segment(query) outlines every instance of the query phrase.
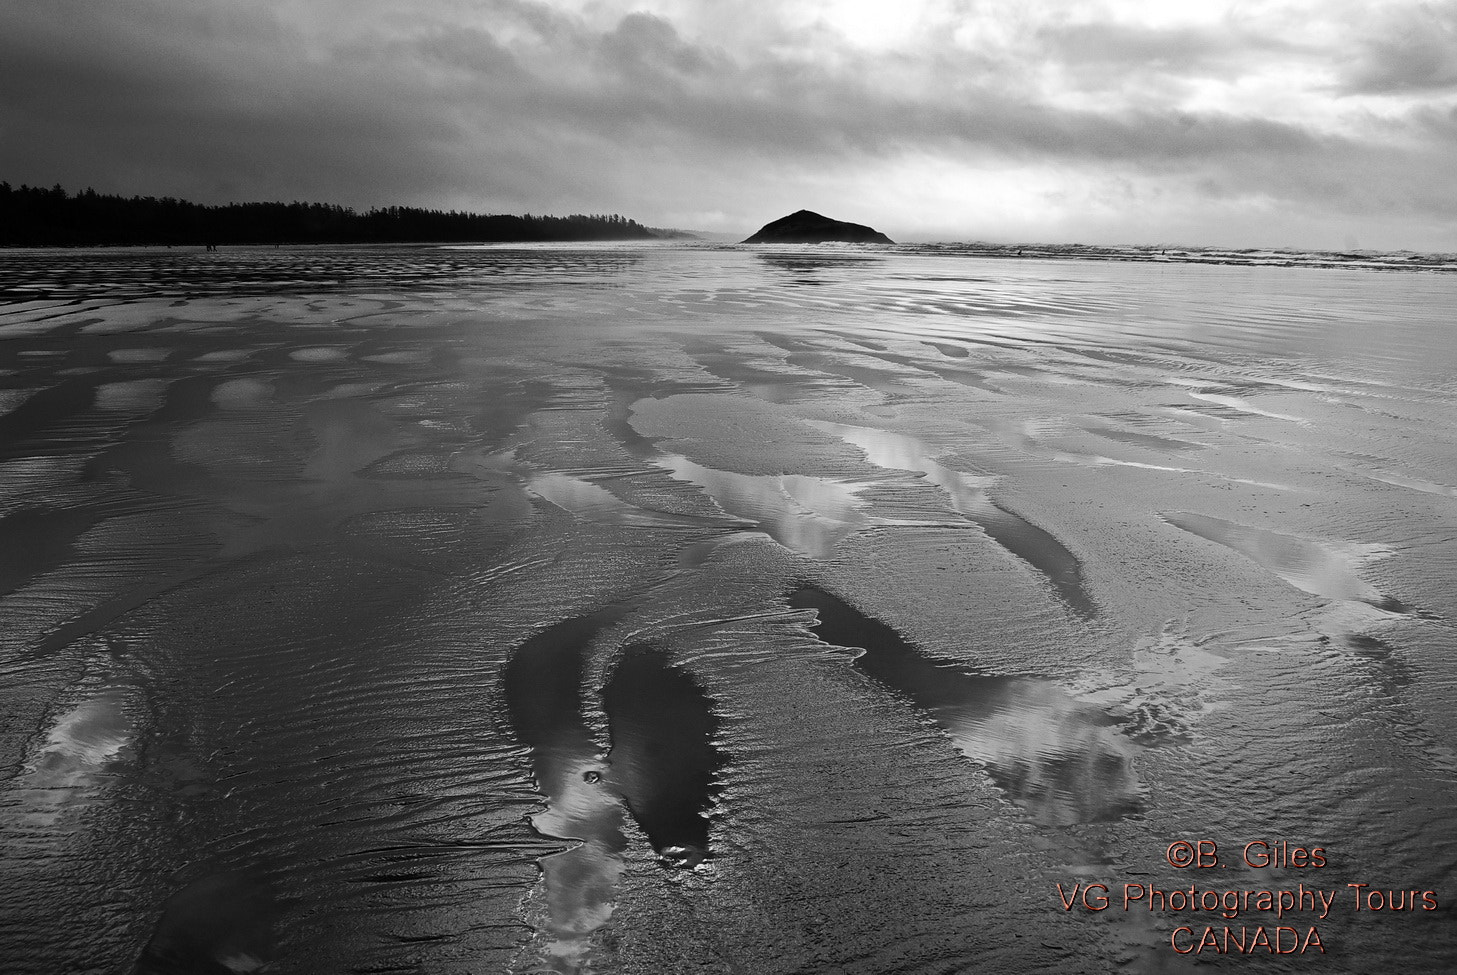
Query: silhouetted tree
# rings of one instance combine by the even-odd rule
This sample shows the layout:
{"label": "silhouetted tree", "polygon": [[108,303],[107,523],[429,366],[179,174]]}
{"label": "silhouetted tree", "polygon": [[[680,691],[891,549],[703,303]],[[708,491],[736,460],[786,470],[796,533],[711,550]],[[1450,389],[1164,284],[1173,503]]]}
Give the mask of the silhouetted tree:
{"label": "silhouetted tree", "polygon": [[373,209],[363,214],[342,206],[319,203],[232,203],[218,206],[197,204],[172,198],[132,197],[98,194],[91,187],[71,196],[58,184],[50,189],[0,182],[0,246],[55,246],[179,244],[358,243],[570,241],[649,238],[667,235],[619,215],[522,216],[481,214],[395,206]]}

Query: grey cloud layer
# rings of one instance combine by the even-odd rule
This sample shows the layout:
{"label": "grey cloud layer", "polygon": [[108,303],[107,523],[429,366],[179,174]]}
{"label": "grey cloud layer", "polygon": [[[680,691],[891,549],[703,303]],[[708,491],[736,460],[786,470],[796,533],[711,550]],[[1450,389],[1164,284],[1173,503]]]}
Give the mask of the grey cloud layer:
{"label": "grey cloud layer", "polygon": [[1457,1],[1401,9],[1383,14],[1378,32],[1362,38],[1354,67],[1346,74],[1343,90],[1348,93],[1400,94],[1404,93],[1457,94]]}
{"label": "grey cloud layer", "polygon": [[[0,178],[207,199],[309,197],[361,205],[400,202],[521,210],[612,207],[652,221],[658,214],[722,208],[754,224],[767,185],[800,185],[820,170],[852,178],[856,168],[919,152],[967,166],[1049,165],[1100,176],[1173,180],[1212,197],[1259,196],[1349,214],[1450,215],[1457,187],[1444,162],[1455,141],[1450,110],[1426,103],[1337,130],[1265,112],[1263,105],[1183,111],[1178,97],[1202,81],[1228,79],[1270,58],[1321,64],[1332,52],[1233,26],[1159,29],[1107,22],[1044,24],[1013,45],[966,48],[934,33],[912,53],[856,49],[821,27],[768,26],[761,44],[718,44],[664,18],[632,12],[601,25],[530,0],[416,6],[386,2],[258,7],[175,0],[57,1],[8,7],[0,24]],[[1451,42],[1455,4],[1389,22],[1334,67],[1345,94],[1457,90]]]}

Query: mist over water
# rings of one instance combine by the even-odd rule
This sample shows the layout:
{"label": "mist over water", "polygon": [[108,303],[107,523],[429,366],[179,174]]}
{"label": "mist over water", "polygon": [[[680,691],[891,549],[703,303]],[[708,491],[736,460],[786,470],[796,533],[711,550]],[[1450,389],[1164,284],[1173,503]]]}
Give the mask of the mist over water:
{"label": "mist over water", "polygon": [[[1318,923],[1328,954],[1231,960],[1277,971],[1449,971],[1457,963],[1453,653],[1457,598],[1457,279],[1433,263],[1254,256],[1081,261],[932,246],[886,248],[597,245],[579,248],[332,248],[0,253],[0,969],[19,972],[863,972],[1183,970],[1168,933],[1205,916],[1064,910],[1056,884],[1433,889],[1436,913],[1337,913]],[[1322,870],[1248,868],[1236,851],[1254,839],[1326,850]],[[1212,880],[1168,865],[1169,842],[1214,839],[1229,867]]]}

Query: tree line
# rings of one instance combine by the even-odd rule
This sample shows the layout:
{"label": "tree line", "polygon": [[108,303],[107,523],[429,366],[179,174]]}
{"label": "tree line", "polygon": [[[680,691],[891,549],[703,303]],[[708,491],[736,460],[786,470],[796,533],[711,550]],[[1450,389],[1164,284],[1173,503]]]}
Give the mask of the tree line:
{"label": "tree line", "polygon": [[568,216],[496,215],[396,206],[372,209],[363,213],[335,204],[264,202],[205,205],[178,199],[97,194],[92,188],[70,195],[59,184],[49,189],[0,182],[0,246],[176,245],[576,241],[634,239],[676,236],[672,231],[654,230],[617,214]]}

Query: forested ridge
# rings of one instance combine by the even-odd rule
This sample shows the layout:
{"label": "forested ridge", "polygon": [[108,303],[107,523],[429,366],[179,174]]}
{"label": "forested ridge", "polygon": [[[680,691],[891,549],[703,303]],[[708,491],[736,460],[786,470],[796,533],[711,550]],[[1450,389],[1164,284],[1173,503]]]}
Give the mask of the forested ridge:
{"label": "forested ridge", "polygon": [[49,189],[0,182],[0,246],[189,245],[348,243],[586,241],[679,236],[673,232],[656,230],[619,215],[572,215],[568,216],[498,215],[393,206],[360,212],[336,204],[301,202],[259,202],[206,205],[168,197],[127,197],[96,193],[92,188],[70,195],[59,184]]}

